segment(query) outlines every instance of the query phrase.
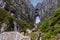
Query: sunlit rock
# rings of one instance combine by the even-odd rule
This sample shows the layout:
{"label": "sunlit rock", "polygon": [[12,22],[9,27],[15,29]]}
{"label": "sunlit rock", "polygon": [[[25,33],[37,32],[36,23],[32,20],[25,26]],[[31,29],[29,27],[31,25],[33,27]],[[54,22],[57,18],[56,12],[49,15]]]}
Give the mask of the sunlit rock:
{"label": "sunlit rock", "polygon": [[24,36],[17,32],[4,32],[0,34],[0,40],[31,40],[31,38],[27,36]]}

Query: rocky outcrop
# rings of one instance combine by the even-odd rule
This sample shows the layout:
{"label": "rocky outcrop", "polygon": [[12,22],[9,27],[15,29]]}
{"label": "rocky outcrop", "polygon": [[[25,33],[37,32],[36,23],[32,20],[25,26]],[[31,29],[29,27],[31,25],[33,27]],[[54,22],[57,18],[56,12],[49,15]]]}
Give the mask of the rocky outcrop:
{"label": "rocky outcrop", "polygon": [[[44,17],[47,17],[53,14],[52,13],[52,12],[55,7],[56,9],[57,4],[57,0],[43,0],[43,2],[42,3],[38,3],[35,8],[33,6],[30,2],[29,0],[10,0],[9,2],[14,5],[7,5],[8,1],[5,0],[5,2],[7,2],[5,6],[5,9],[8,10],[13,13],[16,18],[20,20],[23,19],[24,21],[26,18],[28,22],[29,21],[34,22],[36,16],[39,16],[42,21],[43,16]],[[23,14],[24,15],[22,19],[22,17],[21,15]],[[31,18],[28,17],[31,16]],[[0,4],[2,5],[1,2]],[[19,14],[20,12],[20,16]],[[2,1],[2,3],[3,3],[3,2]],[[21,14],[21,12],[22,12],[22,13]]]}
{"label": "rocky outcrop", "polygon": [[42,3],[38,3],[36,7],[35,6],[35,10],[38,12],[35,12],[35,15],[39,15],[40,17],[40,19],[46,17],[48,17],[52,15],[52,11],[55,10],[53,9],[57,7],[57,0],[43,0],[43,2]]}
{"label": "rocky outcrop", "polygon": [[[34,8],[33,5],[30,4],[29,0],[1,0],[0,2],[1,2],[0,5],[2,5],[1,7],[3,7],[3,5],[4,5],[4,9],[12,14],[11,15],[15,16],[15,20],[14,20],[15,21],[15,20],[22,20],[33,23],[33,10],[34,10]],[[17,26],[19,25],[16,23]],[[6,3],[4,4],[4,3]],[[15,25],[14,26],[15,26]]]}
{"label": "rocky outcrop", "polygon": [[[44,17],[48,17],[52,15],[52,11],[53,11],[55,7],[56,9],[57,4],[57,0],[43,0],[43,2],[42,3],[38,3],[36,7],[34,9],[33,4],[32,6],[29,0],[8,0],[10,1],[6,0],[2,0],[0,1],[0,5],[2,5],[3,7],[4,3],[6,3],[4,7],[4,9],[8,11],[9,13],[10,11],[12,15],[15,16],[15,20],[13,21],[18,20],[23,20],[28,22],[35,23],[36,21],[36,17],[39,16],[40,17],[40,21],[42,21]],[[18,24],[17,25],[18,27]]]}
{"label": "rocky outcrop", "polygon": [[5,6],[5,2],[2,1],[4,0],[0,0],[0,8],[4,8]]}
{"label": "rocky outcrop", "polygon": [[[10,0],[10,1],[7,1],[7,0],[4,1],[6,2],[5,9],[10,11],[10,12],[12,12],[17,19],[21,20],[21,19],[24,20],[27,19],[27,21],[35,22],[34,20],[35,20],[35,18],[36,16],[39,16],[41,20],[42,20],[43,17],[47,17],[52,15],[52,12],[54,10],[54,8],[56,8],[57,5],[57,0],[43,0],[43,2],[42,3],[38,3],[34,9],[33,5],[30,2],[29,0]],[[0,5],[2,5],[3,4],[3,1],[0,1]],[[22,15],[22,14],[24,14]],[[22,18],[22,17],[24,17]],[[2,3],[1,2],[2,2]],[[10,3],[10,4],[9,3]],[[9,4],[9,5],[8,4]],[[11,4],[12,4],[12,5]],[[24,16],[23,16],[24,15]],[[31,17],[30,16],[31,16]],[[30,18],[29,18],[30,17]]]}
{"label": "rocky outcrop", "polygon": [[4,32],[0,34],[0,40],[31,40],[31,38],[27,36],[24,36],[17,32]]}
{"label": "rocky outcrop", "polygon": [[20,20],[22,19],[23,20],[27,19],[25,20],[29,21],[34,22],[32,21],[33,17],[29,18],[29,15],[33,15],[33,9],[34,9],[33,5],[30,4],[29,0],[10,0],[10,3],[14,5],[7,5],[6,3],[5,9],[8,10],[13,13],[16,18]]}
{"label": "rocky outcrop", "polygon": [[60,33],[58,33],[57,36],[57,40],[60,40]]}

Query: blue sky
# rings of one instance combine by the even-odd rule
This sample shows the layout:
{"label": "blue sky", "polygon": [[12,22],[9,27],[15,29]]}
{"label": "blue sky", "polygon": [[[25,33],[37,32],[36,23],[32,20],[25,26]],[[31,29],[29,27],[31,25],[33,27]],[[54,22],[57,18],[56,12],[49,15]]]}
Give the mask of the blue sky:
{"label": "blue sky", "polygon": [[30,0],[30,3],[34,6],[36,6],[38,2],[42,2],[42,0]]}
{"label": "blue sky", "polygon": [[39,17],[36,17],[36,23],[39,23],[40,21]]}

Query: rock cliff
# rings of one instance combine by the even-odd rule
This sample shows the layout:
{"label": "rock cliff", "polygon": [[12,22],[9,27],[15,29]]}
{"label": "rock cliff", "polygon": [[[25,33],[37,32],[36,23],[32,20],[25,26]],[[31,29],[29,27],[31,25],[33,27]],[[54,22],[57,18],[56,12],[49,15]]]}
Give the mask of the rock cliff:
{"label": "rock cliff", "polygon": [[[57,7],[57,0],[43,0],[43,2],[42,3],[38,3],[37,6],[35,8],[36,11],[38,11],[38,12],[35,12],[35,15],[39,15],[41,17],[44,18],[44,17],[48,17],[52,15],[52,12]],[[36,14],[37,13],[37,14]]]}
{"label": "rock cliff", "polygon": [[[16,26],[12,28],[19,28],[20,27],[21,30],[21,27],[20,26],[22,26],[23,29],[23,25],[26,26],[26,24],[30,23],[29,25],[27,25],[27,27],[29,27],[31,29],[31,27],[34,28],[31,26],[32,23],[34,26],[36,18],[38,16],[40,17],[40,19],[42,21],[44,17],[48,17],[52,15],[52,12],[54,10],[54,8],[56,8],[57,7],[57,0],[43,0],[43,2],[42,3],[38,3],[34,9],[33,5],[30,2],[29,0],[0,0],[0,7],[4,8],[7,11],[10,12],[11,15],[13,15],[16,18],[13,20],[14,23],[12,23],[13,26]],[[27,23],[25,23],[25,25],[23,24],[25,20]],[[18,23],[15,23],[18,20]],[[23,21],[23,23],[21,23],[21,21]],[[15,22],[14,22],[15,21]],[[20,23],[19,22],[20,22]],[[31,27],[30,27],[31,26]],[[9,28],[8,28],[9,29]],[[25,29],[24,29],[25,30]]]}

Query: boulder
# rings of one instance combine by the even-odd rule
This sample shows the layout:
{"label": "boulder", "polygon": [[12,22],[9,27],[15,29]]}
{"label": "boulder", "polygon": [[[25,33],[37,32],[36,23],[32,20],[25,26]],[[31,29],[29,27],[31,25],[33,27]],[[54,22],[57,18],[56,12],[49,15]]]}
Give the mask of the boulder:
{"label": "boulder", "polygon": [[0,40],[31,40],[31,38],[27,36],[24,36],[17,32],[4,32],[0,34]]}

